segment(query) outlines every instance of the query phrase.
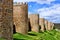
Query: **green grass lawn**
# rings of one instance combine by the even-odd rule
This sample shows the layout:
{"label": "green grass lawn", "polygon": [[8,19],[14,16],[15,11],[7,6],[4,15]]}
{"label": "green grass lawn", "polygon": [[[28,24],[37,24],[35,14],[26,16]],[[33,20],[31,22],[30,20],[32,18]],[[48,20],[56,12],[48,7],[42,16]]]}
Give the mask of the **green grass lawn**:
{"label": "green grass lawn", "polygon": [[28,35],[24,35],[17,33],[13,35],[14,40],[60,40],[60,32],[59,32],[55,30],[50,30],[52,31],[47,31],[38,33],[34,32],[28,32]]}
{"label": "green grass lawn", "polygon": [[4,40],[6,39],[0,38],[0,40]]}

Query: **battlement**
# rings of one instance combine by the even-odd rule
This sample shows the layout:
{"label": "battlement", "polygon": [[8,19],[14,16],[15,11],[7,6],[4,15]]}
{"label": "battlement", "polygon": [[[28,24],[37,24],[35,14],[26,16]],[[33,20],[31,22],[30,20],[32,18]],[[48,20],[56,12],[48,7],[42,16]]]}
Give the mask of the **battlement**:
{"label": "battlement", "polygon": [[37,16],[35,15],[39,16],[39,14],[30,14],[27,16]]}
{"label": "battlement", "polygon": [[13,5],[27,5],[29,3],[25,2],[14,2]]}

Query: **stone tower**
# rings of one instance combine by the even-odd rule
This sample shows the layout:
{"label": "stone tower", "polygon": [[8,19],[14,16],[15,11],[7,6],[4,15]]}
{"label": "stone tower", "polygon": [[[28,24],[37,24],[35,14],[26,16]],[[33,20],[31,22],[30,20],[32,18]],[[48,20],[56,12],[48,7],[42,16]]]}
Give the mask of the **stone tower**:
{"label": "stone tower", "polygon": [[48,22],[48,30],[51,30],[51,22]]}
{"label": "stone tower", "polygon": [[35,32],[39,32],[39,14],[30,14],[29,17],[30,18],[31,30]]}
{"label": "stone tower", "polygon": [[54,25],[51,21],[51,30],[53,30],[54,29]]}
{"label": "stone tower", "polygon": [[41,31],[44,32],[44,18],[40,18],[39,20],[39,24],[41,28]]}
{"label": "stone tower", "polygon": [[49,21],[45,20],[45,29],[48,30],[48,22]]}
{"label": "stone tower", "polygon": [[13,14],[13,20],[16,28],[16,32],[23,34],[27,34],[28,30],[27,27],[28,29],[28,5],[25,1],[25,3],[21,2],[15,2],[13,6],[13,11],[14,9]]}
{"label": "stone tower", "polygon": [[13,40],[13,0],[0,0],[0,33],[1,37],[5,39],[6,40]]}

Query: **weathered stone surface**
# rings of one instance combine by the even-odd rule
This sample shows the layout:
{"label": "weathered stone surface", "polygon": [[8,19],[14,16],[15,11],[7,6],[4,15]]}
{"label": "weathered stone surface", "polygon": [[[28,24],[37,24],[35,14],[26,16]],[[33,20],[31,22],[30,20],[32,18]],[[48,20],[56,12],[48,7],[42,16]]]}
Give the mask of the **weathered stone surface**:
{"label": "weathered stone surface", "polygon": [[40,18],[39,20],[39,24],[41,28],[41,31],[44,32],[44,18]]}
{"label": "weathered stone surface", "polygon": [[30,18],[31,30],[35,32],[39,32],[39,14],[30,14],[29,17]]}
{"label": "weathered stone surface", "polygon": [[1,0],[0,1],[0,33],[1,37],[7,40],[13,40],[13,0],[3,0],[5,1]]}
{"label": "weathered stone surface", "polygon": [[52,22],[48,22],[48,30],[53,30],[54,28],[54,24]]}
{"label": "weathered stone surface", "polygon": [[15,5],[14,3],[13,10],[14,8],[13,15],[14,18],[13,19],[16,29],[16,32],[24,34],[27,34],[28,30],[28,4],[24,3],[16,3]]}
{"label": "weathered stone surface", "polygon": [[48,22],[49,21],[45,20],[45,27],[47,31],[48,29]]}
{"label": "weathered stone surface", "polygon": [[51,30],[53,30],[54,29],[54,25],[51,21]]}
{"label": "weathered stone surface", "polygon": [[48,30],[51,30],[51,22],[48,22]]}

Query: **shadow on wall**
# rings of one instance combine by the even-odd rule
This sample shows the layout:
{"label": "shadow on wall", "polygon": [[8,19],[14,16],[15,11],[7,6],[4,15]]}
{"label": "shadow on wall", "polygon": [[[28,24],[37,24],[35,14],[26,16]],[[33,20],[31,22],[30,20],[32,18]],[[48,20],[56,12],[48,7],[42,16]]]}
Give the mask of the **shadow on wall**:
{"label": "shadow on wall", "polygon": [[16,32],[16,29],[14,24],[13,26],[13,34],[17,33]]}
{"label": "shadow on wall", "polygon": [[[13,25],[13,34],[17,33],[16,32],[16,27],[17,26]],[[28,32],[31,31],[31,25],[29,21],[28,26]]]}
{"label": "shadow on wall", "polygon": [[41,29],[41,25],[39,25],[39,31]]}
{"label": "shadow on wall", "polygon": [[31,25],[30,20],[28,24],[29,24],[28,27],[29,25],[28,30],[29,31],[31,31]]}
{"label": "shadow on wall", "polygon": [[[41,32],[41,25],[39,25],[39,29]],[[44,30],[46,30],[45,25],[44,26]]]}
{"label": "shadow on wall", "polygon": [[44,30],[46,30],[45,23],[44,25]]}

